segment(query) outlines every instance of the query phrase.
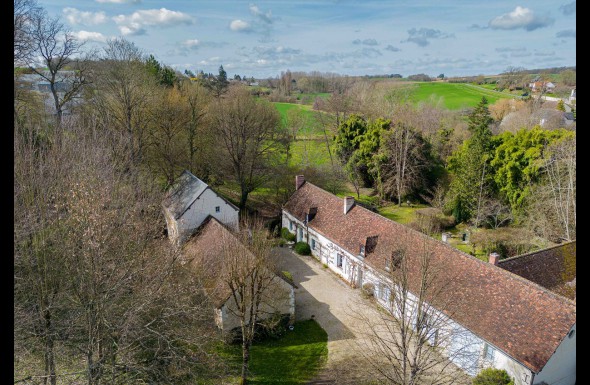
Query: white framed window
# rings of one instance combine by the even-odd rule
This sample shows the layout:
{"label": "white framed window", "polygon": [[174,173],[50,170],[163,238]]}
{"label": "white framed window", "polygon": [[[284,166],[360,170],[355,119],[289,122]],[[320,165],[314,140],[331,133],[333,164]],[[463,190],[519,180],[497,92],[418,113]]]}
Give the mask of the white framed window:
{"label": "white framed window", "polygon": [[337,253],[337,264],[336,264],[338,268],[342,269],[343,265],[343,261],[344,257],[339,253]]}
{"label": "white framed window", "polygon": [[489,344],[485,344],[484,349],[484,359],[487,361],[492,362],[494,361],[495,349],[491,346]]}
{"label": "white framed window", "polygon": [[379,284],[380,288],[379,292],[380,294],[380,298],[387,303],[390,299],[391,292],[389,287],[382,283]]}
{"label": "white framed window", "polygon": [[311,249],[314,250],[315,250],[316,246],[316,241],[313,237],[311,240]]}
{"label": "white framed window", "polygon": [[220,212],[220,206],[216,206],[215,208],[215,212],[218,213]]}
{"label": "white framed window", "polygon": [[289,221],[289,230],[293,230],[293,222],[291,221]]}

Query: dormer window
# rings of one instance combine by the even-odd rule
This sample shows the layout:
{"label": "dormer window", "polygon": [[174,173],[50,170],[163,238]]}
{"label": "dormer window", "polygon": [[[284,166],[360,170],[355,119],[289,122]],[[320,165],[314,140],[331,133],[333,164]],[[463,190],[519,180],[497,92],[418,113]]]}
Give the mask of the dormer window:
{"label": "dormer window", "polygon": [[364,245],[360,245],[360,249],[359,253],[361,257],[362,255],[364,258],[365,254],[365,247]]}
{"label": "dormer window", "polygon": [[404,254],[402,251],[398,250],[399,251],[394,251],[390,257],[385,259],[385,269],[386,271],[390,271],[395,268],[400,268],[401,264]]}

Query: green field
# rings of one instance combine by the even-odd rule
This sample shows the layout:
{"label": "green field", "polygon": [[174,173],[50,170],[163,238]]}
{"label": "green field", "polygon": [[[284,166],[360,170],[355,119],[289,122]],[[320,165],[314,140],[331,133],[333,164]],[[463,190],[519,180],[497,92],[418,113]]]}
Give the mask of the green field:
{"label": "green field", "polygon": [[308,105],[313,105],[315,99],[319,97],[319,98],[326,99],[327,98],[332,94],[328,93],[302,93],[298,95],[297,96],[297,100],[298,100],[302,103]]}
{"label": "green field", "polygon": [[299,111],[302,115],[306,122],[305,127],[298,132],[299,135],[310,136],[308,135],[314,136],[321,135],[321,131],[319,129],[318,123],[316,120],[316,111],[313,111],[311,105],[305,105],[290,103],[282,103],[276,102],[272,104],[274,104],[276,108],[280,113],[283,124],[287,124],[288,115],[288,111],[295,110]]}
{"label": "green field", "polygon": [[300,110],[300,111],[308,116],[313,116],[314,113],[311,106],[307,105],[297,104],[293,103],[289,103],[273,102],[272,104],[276,107],[280,114],[283,119],[286,119],[288,111],[294,109]]}
{"label": "green field", "polygon": [[490,105],[501,98],[508,98],[512,96],[481,87],[463,83],[424,82],[418,82],[413,85],[414,88],[410,97],[414,102],[422,102],[427,101],[434,95],[442,99],[444,106],[449,109],[454,110],[465,108],[474,107],[481,101],[482,96],[486,97]]}

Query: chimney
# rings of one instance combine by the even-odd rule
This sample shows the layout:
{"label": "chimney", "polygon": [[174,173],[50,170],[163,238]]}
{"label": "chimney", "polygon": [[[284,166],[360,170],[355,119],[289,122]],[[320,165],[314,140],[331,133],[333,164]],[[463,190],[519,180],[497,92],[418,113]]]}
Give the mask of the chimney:
{"label": "chimney", "polygon": [[351,209],[355,202],[354,197],[350,196],[346,196],[345,198],[344,196],[344,214],[348,214],[346,213]]}
{"label": "chimney", "polygon": [[498,253],[494,252],[493,252],[489,254],[489,263],[495,265],[497,265],[500,258],[500,256]]}
{"label": "chimney", "polygon": [[305,180],[304,175],[297,175],[295,179],[296,190],[297,190],[304,184]]}

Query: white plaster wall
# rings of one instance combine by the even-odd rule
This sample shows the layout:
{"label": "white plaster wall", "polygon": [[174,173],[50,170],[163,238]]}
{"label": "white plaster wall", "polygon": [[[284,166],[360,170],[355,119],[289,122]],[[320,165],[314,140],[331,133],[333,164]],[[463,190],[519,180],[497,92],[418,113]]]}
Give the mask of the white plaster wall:
{"label": "white plaster wall", "polygon": [[[444,352],[451,361],[471,375],[475,375],[484,367],[492,366],[499,369],[505,369],[515,380],[515,385],[530,385],[530,381],[532,376],[531,371],[521,364],[514,360],[499,349],[495,348],[494,358],[493,362],[488,362],[483,360],[484,348],[486,342],[475,334],[438,311],[435,317],[441,320],[436,322],[441,325],[441,330],[439,330],[439,338],[444,348]],[[390,304],[383,300],[379,291],[379,284],[384,278],[374,272],[372,268],[367,268],[364,274],[363,284],[369,282],[373,284],[375,288],[375,297],[380,305],[386,309],[390,308]],[[415,296],[408,292],[408,301],[415,302]],[[391,284],[384,282],[391,289]],[[524,380],[528,378],[528,382]]]}
{"label": "white plaster wall", "polygon": [[[178,221],[179,232],[184,236],[200,226],[204,220],[209,214],[224,224],[235,230],[238,230],[239,211],[225,201],[208,187],[201,195],[189,208]],[[215,206],[220,206],[220,213],[215,212]]]}
{"label": "white plaster wall", "polygon": [[533,374],[532,374],[531,370],[514,360],[509,356],[499,349],[496,348],[494,356],[494,360],[492,366],[498,369],[505,369],[510,376],[514,379],[514,385],[530,385],[531,383]]}
{"label": "white plaster wall", "polygon": [[576,325],[574,325],[570,331],[574,330],[574,333],[570,339],[567,335],[558,347],[545,366],[534,378],[534,384],[540,383],[543,381],[548,384],[563,385],[572,385],[576,383]]}
{"label": "white plaster wall", "polygon": [[[283,227],[289,228],[289,222],[293,221],[295,226],[290,231],[294,234],[298,234],[297,229],[300,228],[303,230],[303,241],[309,244],[311,249],[311,240],[313,237],[316,241],[316,247],[311,254],[321,262],[327,265],[329,269],[353,285],[359,285],[359,273],[362,269],[362,263],[359,258],[351,254],[313,229],[313,225],[308,227],[283,209],[282,224]],[[337,255],[339,252],[343,257],[342,268],[337,267]]]}

